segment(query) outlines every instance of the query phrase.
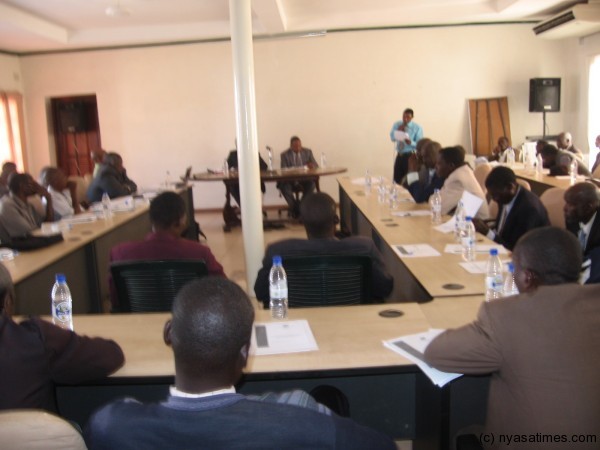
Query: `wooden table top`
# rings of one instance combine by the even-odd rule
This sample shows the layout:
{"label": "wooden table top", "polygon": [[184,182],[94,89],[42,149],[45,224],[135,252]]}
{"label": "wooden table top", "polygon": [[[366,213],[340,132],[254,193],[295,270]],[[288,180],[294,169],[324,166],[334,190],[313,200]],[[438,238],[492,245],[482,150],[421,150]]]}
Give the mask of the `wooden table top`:
{"label": "wooden table top", "polygon": [[3,263],[9,271],[15,284],[53,263],[68,254],[78,249],[138,216],[142,215],[148,211],[148,205],[143,203],[136,203],[136,208],[132,211],[114,213],[112,218],[108,221],[101,218],[93,222],[77,224],[73,224],[71,230],[63,232],[64,241],[45,248],[27,252],[20,252],[12,261],[3,261]]}
{"label": "wooden table top", "polygon": [[[328,167],[326,168],[318,168],[314,169],[302,168],[279,169],[271,171],[262,171],[260,174],[262,181],[271,182],[282,181],[291,179],[312,178],[323,176],[333,175],[343,173],[348,169],[341,167]],[[193,174],[191,181],[223,181],[225,182],[229,180],[238,181],[238,172],[234,170],[230,170],[228,174],[218,173],[208,173],[208,172]]]}
{"label": "wooden table top", "polygon": [[[558,178],[555,176],[550,176],[548,173],[540,174],[534,171],[515,167],[512,169],[517,177],[521,178],[533,184],[534,183],[542,184],[548,187],[558,187],[566,190],[573,184],[568,177],[562,177]],[[585,177],[578,177],[577,182],[585,181]]]}
{"label": "wooden table top", "polygon": [[[353,185],[349,177],[338,177],[341,186],[389,246],[419,244],[429,244],[441,254],[441,256],[427,257],[398,257],[427,291],[431,297],[475,295],[484,294],[484,274],[471,274],[458,264],[463,262],[462,255],[443,253],[446,245],[455,243],[453,233],[442,233],[433,228],[430,216],[398,217],[390,215],[388,206],[379,204],[375,185],[370,195],[365,195],[363,186]],[[428,210],[430,206],[406,201],[400,201],[397,211]],[[495,244],[484,235],[477,234],[477,243],[488,244]],[[477,253],[475,261],[484,261],[488,258],[487,254]],[[465,286],[461,289],[453,290],[443,286],[458,284]],[[406,194],[401,198],[408,199],[410,195]],[[450,216],[444,216],[443,221],[448,220]]]}

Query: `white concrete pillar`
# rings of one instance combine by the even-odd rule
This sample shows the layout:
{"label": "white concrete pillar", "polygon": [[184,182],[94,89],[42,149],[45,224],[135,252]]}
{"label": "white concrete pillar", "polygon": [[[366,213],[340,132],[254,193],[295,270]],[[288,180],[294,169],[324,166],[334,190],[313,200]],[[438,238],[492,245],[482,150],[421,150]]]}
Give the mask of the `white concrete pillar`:
{"label": "white concrete pillar", "polygon": [[260,188],[259,152],[258,148],[254,75],[251,9],[251,0],[229,0],[230,22],[235,92],[236,128],[240,185],[241,212],[248,290],[249,295],[254,296],[253,288],[256,275],[261,266],[261,262],[264,251],[264,235],[262,225],[262,194]]}

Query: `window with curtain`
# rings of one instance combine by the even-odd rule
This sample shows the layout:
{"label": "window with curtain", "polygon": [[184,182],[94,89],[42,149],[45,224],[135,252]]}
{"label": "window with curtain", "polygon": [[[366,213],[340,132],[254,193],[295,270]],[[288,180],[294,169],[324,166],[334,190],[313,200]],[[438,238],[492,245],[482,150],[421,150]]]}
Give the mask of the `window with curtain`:
{"label": "window with curtain", "polygon": [[21,94],[15,93],[0,92],[0,164],[9,160],[15,162],[19,171],[24,171],[24,134],[23,129],[22,98]]}

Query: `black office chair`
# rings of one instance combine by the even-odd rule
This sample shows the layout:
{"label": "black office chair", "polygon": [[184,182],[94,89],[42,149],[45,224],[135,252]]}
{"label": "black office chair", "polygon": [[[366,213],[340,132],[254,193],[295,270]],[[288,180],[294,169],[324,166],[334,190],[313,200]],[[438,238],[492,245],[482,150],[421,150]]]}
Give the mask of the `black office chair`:
{"label": "black office chair", "polygon": [[119,303],[119,312],[161,312],[170,311],[174,299],[181,287],[189,281],[208,275],[208,271],[205,262],[201,260],[158,260],[154,261],[129,261],[112,263],[110,268],[117,292]]}
{"label": "black office chair", "polygon": [[[283,256],[282,263],[287,275],[288,285],[288,302],[290,307],[333,306],[362,304],[372,302],[372,261],[370,257],[365,255],[323,255],[321,256]],[[265,306],[268,307],[268,300]]]}

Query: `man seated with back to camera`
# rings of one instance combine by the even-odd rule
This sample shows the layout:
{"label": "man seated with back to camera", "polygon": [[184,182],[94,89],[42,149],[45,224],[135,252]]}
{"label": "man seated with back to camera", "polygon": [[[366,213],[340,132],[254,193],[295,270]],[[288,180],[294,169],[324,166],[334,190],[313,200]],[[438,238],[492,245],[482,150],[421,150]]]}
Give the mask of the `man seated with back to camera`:
{"label": "man seated with back to camera", "polygon": [[[225,277],[222,265],[216,260],[209,247],[198,242],[183,238],[182,235],[188,226],[185,204],[182,198],[174,192],[162,192],[150,202],[149,214],[152,227],[152,232],[147,235],[143,241],[137,241],[121,243],[111,249],[109,257],[110,263],[122,261],[167,260],[179,259],[198,260],[204,261],[210,275]],[[118,310],[119,303],[115,285],[109,272],[109,282],[111,302],[114,310]]]}
{"label": "man seated with back to camera", "polygon": [[490,228],[487,223],[480,219],[474,218],[473,223],[477,231],[510,250],[512,250],[520,237],[531,229],[550,225],[547,212],[539,197],[518,184],[514,172],[508,167],[500,166],[493,169],[486,178],[485,184],[489,197],[497,203],[499,207],[494,229]]}
{"label": "man seated with back to camera", "polygon": [[34,408],[57,412],[54,383],[67,384],[77,384],[103,378],[120,368],[124,362],[124,356],[119,346],[112,340],[80,336],[72,331],[63,329],[37,317],[28,318],[17,323],[11,317],[16,298],[13,284],[8,270],[0,263],[0,356],[0,409]]}
{"label": "man seated with back to camera", "polygon": [[103,194],[107,193],[111,199],[113,198],[131,195],[137,191],[137,185],[132,180],[128,178],[126,170],[123,164],[122,157],[117,153],[112,152],[106,154],[101,165],[87,190],[87,198],[90,203],[101,201]]}
{"label": "man seated with back to camera", "polygon": [[584,164],[576,158],[574,154],[572,153],[561,150],[551,144],[547,144],[542,149],[540,153],[542,157],[543,164],[543,168],[548,169],[551,176],[564,175],[569,175],[570,167],[573,160],[577,161],[577,174],[588,177],[592,175]]}
{"label": "man seated with back to camera", "polygon": [[[598,449],[598,441],[580,441],[575,444],[569,440],[574,435],[598,435],[600,423],[600,320],[600,285],[577,285],[582,259],[581,249],[575,237],[567,231],[554,227],[542,227],[530,231],[519,239],[512,254],[516,284],[520,294],[482,303],[475,321],[470,324],[443,332],[432,341],[424,352],[426,362],[438,370],[474,375],[491,374],[484,436],[495,436],[495,442],[487,441],[491,448],[540,449]],[[531,442],[536,435],[551,436],[551,440]],[[512,442],[499,442],[501,436],[512,438]],[[568,439],[561,442],[561,434]]]}
{"label": "man seated with back to camera", "polygon": [[389,437],[336,415],[301,390],[260,396],[247,396],[237,393],[234,386],[240,381],[249,356],[251,334],[254,318],[254,309],[249,298],[241,288],[231,281],[213,277],[207,277],[190,282],[181,289],[174,300],[171,319],[165,324],[163,335],[166,345],[172,348],[175,360],[175,385],[171,387],[169,396],[161,403],[143,404],[131,398],[113,402],[92,415],[84,434],[89,450],[166,449],[201,448],[215,450],[246,449],[312,449],[377,450],[394,449],[395,445]]}
{"label": "man seated with back to camera", "polygon": [[[293,136],[290,141],[290,148],[281,153],[281,159],[280,163],[282,169],[291,168],[301,168],[306,167],[310,169],[315,169],[319,167],[314,157],[311,149],[303,147],[299,137]],[[300,203],[295,199],[294,192],[294,188],[301,188],[302,194],[300,201],[307,195],[315,191],[316,185],[314,181],[310,180],[303,180],[305,181],[281,182],[277,183],[277,186],[280,190],[290,209],[290,213],[293,218],[298,218],[300,214]]]}
{"label": "man seated with back to camera", "polygon": [[[235,149],[230,151],[227,159],[227,163],[229,170],[238,171],[238,151],[239,150]],[[239,183],[230,185],[230,192],[239,206],[241,207],[240,192]],[[261,172],[267,171],[268,167],[267,163],[263,159],[259,153],[259,167]],[[266,190],[265,183],[261,180],[261,192],[264,194]]]}
{"label": "man seated with back to camera", "polygon": [[387,271],[381,255],[372,240],[365,237],[353,236],[339,240],[335,236],[335,229],[339,221],[334,200],[327,193],[313,193],[305,197],[300,206],[302,220],[307,234],[308,239],[293,238],[275,242],[267,247],[261,268],[258,272],[254,287],[256,297],[267,307],[269,300],[269,274],[272,264],[273,256],[278,255],[282,256],[285,269],[285,257],[298,256],[343,255],[366,255],[372,258],[372,282],[374,299],[381,300],[388,296],[393,288],[394,279]]}
{"label": "man seated with back to camera", "polygon": [[[444,183],[444,179],[438,176],[435,169],[438,155],[441,145],[437,142],[426,139],[421,139],[417,144],[417,150],[416,154],[411,154],[408,161],[408,168],[409,172],[406,176],[406,187],[416,203],[423,203],[428,201],[430,197],[436,189],[441,189]],[[428,141],[421,145],[421,141]],[[422,164],[418,168],[418,162]]]}
{"label": "man seated with back to camera", "polygon": [[[34,230],[39,228],[43,222],[52,222],[54,219],[53,200],[49,192],[36,182],[30,174],[24,173],[15,173],[10,176],[8,187],[9,187],[9,194],[0,198],[0,223],[2,228],[0,237],[3,241],[7,241],[13,238],[26,236]],[[28,202],[28,197],[38,195],[46,201],[45,215],[41,215],[33,205]]]}

